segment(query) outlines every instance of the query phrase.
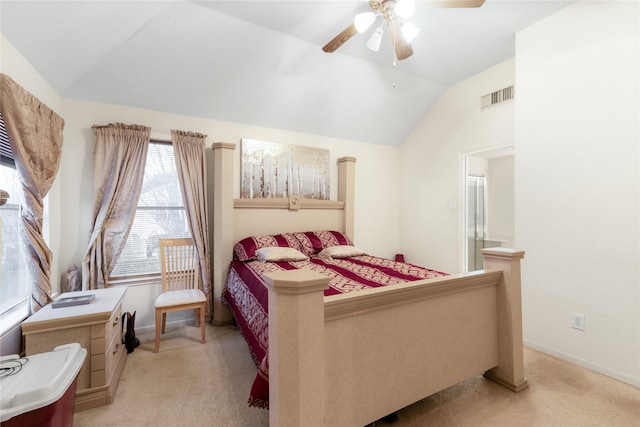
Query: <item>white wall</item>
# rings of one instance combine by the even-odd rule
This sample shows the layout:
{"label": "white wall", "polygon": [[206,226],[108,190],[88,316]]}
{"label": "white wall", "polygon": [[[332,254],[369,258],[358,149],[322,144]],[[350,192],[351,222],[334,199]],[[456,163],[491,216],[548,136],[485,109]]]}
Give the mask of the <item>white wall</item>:
{"label": "white wall", "polygon": [[[58,253],[58,261],[65,270],[71,264],[81,265],[88,238],[92,201],[92,152],[93,140],[92,125],[116,122],[145,125],[152,127],[152,137],[170,139],[170,130],[175,129],[200,132],[208,135],[207,146],[214,142],[229,142],[237,144],[234,163],[238,167],[234,187],[236,196],[240,195],[240,140],[244,137],[286,143],[311,146],[329,149],[331,154],[331,199],[337,199],[337,166],[334,161],[341,156],[353,156],[357,158],[356,169],[355,243],[371,253],[389,257],[397,252],[399,241],[396,225],[398,221],[398,173],[397,148],[352,141],[341,140],[280,130],[253,127],[245,125],[133,108],[69,99],[63,99],[63,109],[66,122],[60,180],[65,189],[64,216],[61,226],[65,241]],[[159,291],[159,286],[136,286],[129,289],[125,303],[125,311],[137,311],[136,326],[144,327],[154,324],[152,303]],[[388,209],[380,208],[383,201],[389,205]]]}
{"label": "white wall", "polygon": [[[633,384],[640,386],[640,330],[639,211],[640,43],[638,2],[578,2],[518,33],[516,49],[516,244],[527,251],[523,266],[524,334],[527,344]],[[574,312],[586,315],[586,330],[582,332],[570,328],[570,315]]]}
{"label": "white wall", "polygon": [[0,53],[2,61],[0,61],[0,72],[10,76],[15,81],[27,90],[50,108],[59,114],[61,110],[62,98],[44,78],[39,73],[13,46],[1,33],[0,35]]}
{"label": "white wall", "polygon": [[514,186],[515,178],[515,155],[492,158],[488,162],[489,171],[487,184],[488,188],[488,209],[489,214],[487,220],[489,238],[493,240],[499,240],[503,242],[503,246],[510,247],[515,246],[514,241],[515,225],[514,221],[515,203],[515,190]]}
{"label": "white wall", "polygon": [[[449,88],[400,148],[401,179],[400,184],[402,219],[400,229],[400,240],[407,261],[448,272],[462,271],[462,223],[463,154],[514,144],[514,103],[509,101],[484,110],[480,110],[481,96],[514,84],[514,60],[510,59]],[[450,207],[453,201],[456,207]]]}

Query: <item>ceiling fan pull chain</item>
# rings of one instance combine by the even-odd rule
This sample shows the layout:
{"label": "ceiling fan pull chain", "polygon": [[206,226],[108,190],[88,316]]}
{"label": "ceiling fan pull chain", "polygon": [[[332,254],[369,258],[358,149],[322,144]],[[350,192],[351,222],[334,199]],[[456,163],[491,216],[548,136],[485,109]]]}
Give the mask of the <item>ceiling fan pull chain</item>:
{"label": "ceiling fan pull chain", "polygon": [[393,81],[392,86],[393,88],[397,87],[396,77],[397,75],[396,71],[397,69],[397,62],[395,58],[395,52],[394,54],[394,58],[392,62],[393,70]]}
{"label": "ceiling fan pull chain", "polygon": [[[397,74],[396,72],[397,68],[397,61],[396,59],[397,55],[394,48],[392,51],[392,55],[393,79],[392,87],[395,88],[397,87],[397,78],[396,80]],[[396,41],[396,30],[395,26],[391,26],[393,42],[394,47],[395,47]]]}

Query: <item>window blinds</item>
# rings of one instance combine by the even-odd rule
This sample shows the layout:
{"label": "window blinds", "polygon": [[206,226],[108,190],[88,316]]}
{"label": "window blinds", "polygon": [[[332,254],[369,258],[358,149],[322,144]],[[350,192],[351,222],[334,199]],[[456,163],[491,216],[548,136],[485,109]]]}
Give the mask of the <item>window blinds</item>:
{"label": "window blinds", "polygon": [[0,112],[0,164],[10,167],[15,168],[14,157],[11,148],[2,115]]}

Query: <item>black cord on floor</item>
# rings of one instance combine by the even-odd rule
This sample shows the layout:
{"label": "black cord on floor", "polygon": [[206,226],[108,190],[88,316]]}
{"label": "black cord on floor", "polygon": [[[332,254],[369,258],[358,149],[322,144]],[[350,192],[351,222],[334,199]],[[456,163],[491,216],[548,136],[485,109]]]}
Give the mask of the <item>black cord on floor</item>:
{"label": "black cord on floor", "polygon": [[5,378],[16,374],[20,372],[22,368],[29,360],[28,358],[24,357],[22,358],[2,360],[0,362],[0,380]]}

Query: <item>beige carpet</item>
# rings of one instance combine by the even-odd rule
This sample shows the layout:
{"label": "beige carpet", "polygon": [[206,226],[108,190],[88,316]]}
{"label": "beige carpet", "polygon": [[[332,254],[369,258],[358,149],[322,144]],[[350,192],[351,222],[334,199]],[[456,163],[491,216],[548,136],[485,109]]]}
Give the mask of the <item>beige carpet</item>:
{"label": "beige carpet", "polygon": [[[153,335],[138,335],[143,342],[127,359],[114,402],[110,405],[75,414],[74,421],[76,426],[192,426],[250,427],[268,426],[268,411],[247,407],[246,400],[256,371],[240,333],[232,327],[207,327],[207,344],[199,344],[199,329],[186,326],[164,335],[158,355],[153,353]],[[380,421],[375,425],[449,427],[514,427],[518,426],[599,427],[640,427],[640,389],[628,385],[530,349],[525,349],[526,375],[531,387],[520,393],[513,393],[479,376],[436,394],[398,412],[398,421],[391,424]]]}

